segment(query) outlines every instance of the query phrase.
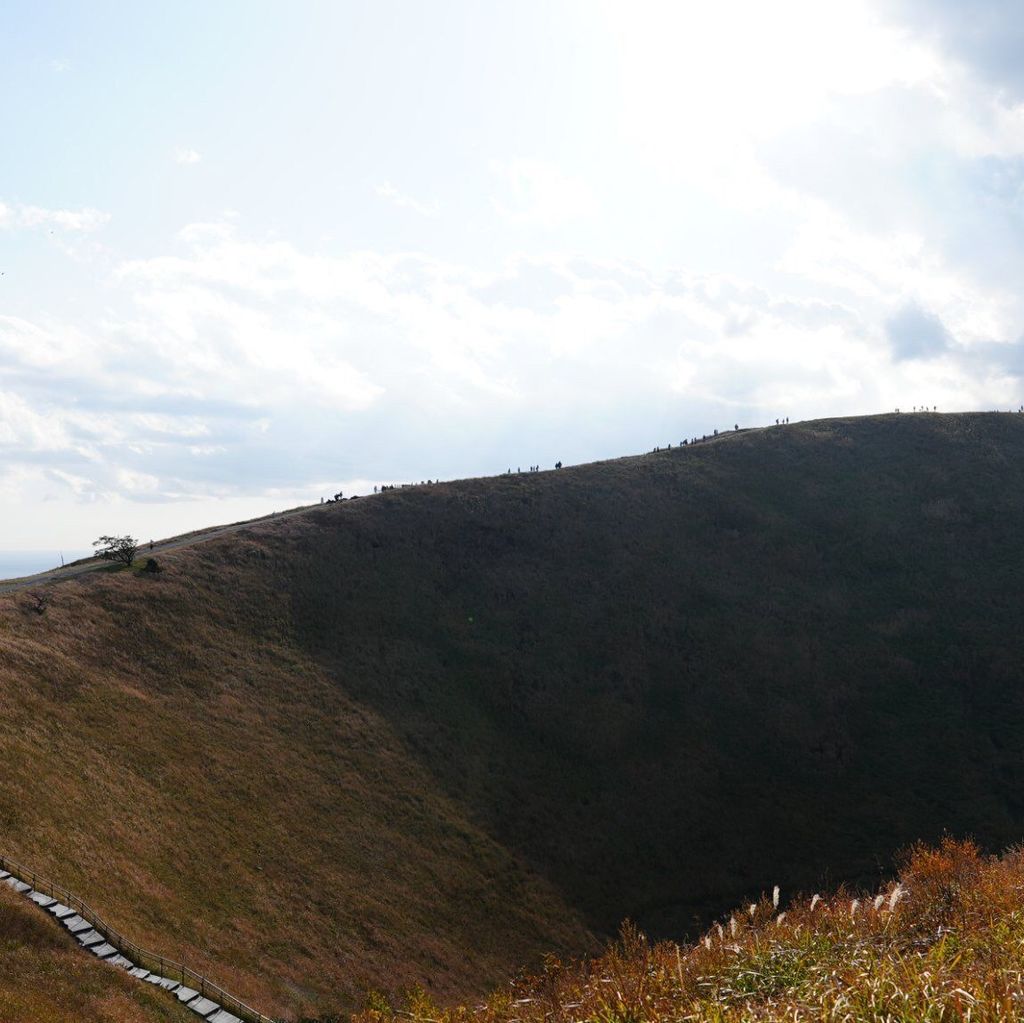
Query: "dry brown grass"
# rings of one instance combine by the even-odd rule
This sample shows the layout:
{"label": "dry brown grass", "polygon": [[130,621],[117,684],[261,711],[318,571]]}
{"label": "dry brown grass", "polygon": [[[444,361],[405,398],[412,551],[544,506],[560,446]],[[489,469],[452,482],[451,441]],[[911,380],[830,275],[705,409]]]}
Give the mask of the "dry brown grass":
{"label": "dry brown grass", "polygon": [[72,889],[113,925],[143,946],[189,964],[263,1012],[291,1016],[357,1004],[367,989],[422,984],[447,997],[478,989],[550,949],[587,947],[592,940],[573,909],[468,817],[407,752],[382,716],[352,700],[291,637],[287,597],[259,567],[277,553],[264,537],[252,536],[162,558],[166,571],[154,579],[118,571],[55,586],[46,614],[38,615],[17,595],[0,598],[0,760],[0,844],[4,852]]}
{"label": "dry brown grass", "polygon": [[21,897],[0,885],[0,1019],[5,1023],[80,1023],[83,1019],[95,1023],[183,1023],[195,1017],[171,997],[131,978],[123,971],[103,963],[82,951],[57,923]]}
{"label": "dry brown grass", "polygon": [[844,891],[827,898],[799,899],[777,911],[766,896],[751,911],[740,908],[692,945],[651,944],[633,928],[625,927],[621,939],[591,961],[564,964],[552,958],[542,973],[525,977],[481,1004],[443,1009],[419,992],[398,1010],[377,999],[354,1023],[652,1023],[673,1020],[701,1023],[775,1023],[823,1020],[863,1023],[878,1021],[1009,1021],[1024,1017],[1024,854],[1016,850],[1001,858],[982,857],[971,843],[947,840],[938,848],[916,847],[899,879],[876,894],[854,898]]}

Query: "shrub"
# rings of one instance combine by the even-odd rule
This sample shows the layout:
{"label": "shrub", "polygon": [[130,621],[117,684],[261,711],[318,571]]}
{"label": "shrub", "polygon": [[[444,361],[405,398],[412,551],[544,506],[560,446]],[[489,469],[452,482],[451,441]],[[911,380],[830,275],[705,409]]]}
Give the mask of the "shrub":
{"label": "shrub", "polygon": [[1024,854],[1014,851],[1001,858],[982,856],[975,844],[947,839],[936,849],[917,844],[907,854],[900,878],[877,893],[853,898],[841,890],[831,897],[792,900],[783,914],[778,911],[777,889],[690,945],[651,943],[631,925],[625,925],[619,939],[596,958],[566,965],[550,957],[541,975],[522,978],[481,1005],[440,1009],[416,991],[403,1012],[376,998],[355,1021],[364,1023],[548,1023],[655,1023],[683,1019],[699,1023],[808,1023],[819,1020],[1002,1020],[1020,1017],[1016,1010],[1021,994],[1020,949],[1024,943]]}

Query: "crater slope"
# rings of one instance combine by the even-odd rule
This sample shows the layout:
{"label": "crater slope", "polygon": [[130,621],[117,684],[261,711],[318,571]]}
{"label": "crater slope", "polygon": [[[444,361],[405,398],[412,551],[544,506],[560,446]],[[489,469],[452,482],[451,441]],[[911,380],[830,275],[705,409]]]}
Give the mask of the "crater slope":
{"label": "crater slope", "polygon": [[162,574],[97,573],[50,587],[44,611],[23,592],[0,598],[0,841],[8,853],[60,879],[136,939],[197,967],[263,1011],[286,1013],[351,1005],[369,988],[428,987],[437,997],[476,996],[548,950],[584,952],[628,915],[654,935],[675,935],[777,882],[790,891],[828,882],[872,883],[898,847],[950,831],[998,847],[1018,842],[1024,829],[1024,625],[1019,586],[1024,564],[1024,415],[891,415],[807,423],[725,436],[707,444],[561,470],[410,488],[264,523],[161,556]]}

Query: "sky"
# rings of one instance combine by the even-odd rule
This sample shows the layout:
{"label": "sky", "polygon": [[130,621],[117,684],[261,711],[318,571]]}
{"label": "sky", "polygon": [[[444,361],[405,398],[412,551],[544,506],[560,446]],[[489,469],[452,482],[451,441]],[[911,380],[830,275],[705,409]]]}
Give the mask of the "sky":
{"label": "sky", "polygon": [[942,410],[1016,408],[1024,401],[1024,61],[1024,13],[1003,0],[714,0],[525,0],[494,2],[187,0],[159,4],[6,0],[0,21],[0,550],[84,550],[101,533],[153,538],[396,482],[457,478],[621,456],[726,427],[929,406]]}

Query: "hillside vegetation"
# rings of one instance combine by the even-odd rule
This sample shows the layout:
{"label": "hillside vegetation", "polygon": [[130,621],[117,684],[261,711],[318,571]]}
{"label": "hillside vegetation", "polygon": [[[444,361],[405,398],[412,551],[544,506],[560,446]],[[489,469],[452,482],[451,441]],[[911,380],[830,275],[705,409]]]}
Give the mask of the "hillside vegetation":
{"label": "hillside vegetation", "polygon": [[804,899],[779,911],[768,898],[738,910],[691,946],[666,942],[653,946],[633,928],[625,927],[619,942],[591,961],[565,964],[551,958],[541,974],[520,979],[479,1005],[440,1008],[419,992],[398,1012],[379,1000],[354,1023],[393,1023],[408,1019],[441,1023],[651,1023],[670,1020],[714,1023],[793,1023],[830,1020],[858,1023],[964,1020],[999,1023],[1024,1015],[1024,959],[1024,857],[1017,851],[1000,860],[982,858],[972,844],[947,841],[938,849],[917,848],[899,880],[872,898],[852,898],[850,894]]}
{"label": "hillside vegetation", "polygon": [[185,1023],[196,1018],[175,1000],[128,976],[125,972],[89,956],[51,919],[25,900],[0,884],[0,1019],[7,1023],[80,1023],[83,1019],[95,1023]]}
{"label": "hillside vegetation", "polygon": [[549,472],[410,488],[266,523],[161,557],[162,574],[101,573],[55,585],[43,614],[23,593],[0,598],[0,847],[68,885],[134,939],[203,970],[244,1000],[281,1015],[357,1005],[371,987],[394,993],[418,984],[439,999],[479,996],[546,952],[584,952],[630,917],[652,936],[679,936],[775,882],[790,890],[875,882],[897,848],[950,831],[1002,848],[1024,831],[1024,606],[1017,595],[1024,564],[1024,415],[889,416],[816,422],[730,435],[699,446]]}

